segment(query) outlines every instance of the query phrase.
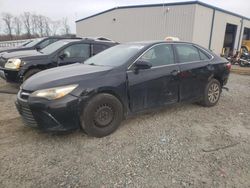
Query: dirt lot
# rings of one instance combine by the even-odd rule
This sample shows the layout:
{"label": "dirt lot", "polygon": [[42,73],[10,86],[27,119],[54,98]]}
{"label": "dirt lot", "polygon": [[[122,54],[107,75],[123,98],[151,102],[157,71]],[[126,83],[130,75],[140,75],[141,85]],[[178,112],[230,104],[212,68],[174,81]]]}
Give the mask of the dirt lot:
{"label": "dirt lot", "polygon": [[[40,132],[24,126],[13,104],[15,99],[15,95],[0,94],[0,187],[250,187],[250,76],[231,74],[228,86],[230,91],[224,91],[218,105],[212,108],[206,108],[193,104],[176,105],[160,111],[139,116],[126,120],[115,133],[107,137],[100,139],[89,137],[80,131],[62,135],[54,135]],[[1,81],[1,86],[5,82]]]}

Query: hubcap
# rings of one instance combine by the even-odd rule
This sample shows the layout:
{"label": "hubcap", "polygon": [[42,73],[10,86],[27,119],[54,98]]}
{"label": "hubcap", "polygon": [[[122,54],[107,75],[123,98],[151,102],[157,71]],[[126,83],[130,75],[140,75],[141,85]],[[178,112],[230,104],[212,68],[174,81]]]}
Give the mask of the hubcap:
{"label": "hubcap", "polygon": [[208,100],[212,103],[218,102],[216,101],[219,99],[220,89],[218,85],[219,84],[213,83],[210,87],[208,91]]}
{"label": "hubcap", "polygon": [[103,106],[99,106],[95,112],[94,117],[94,121],[96,125],[96,126],[103,127],[104,127],[110,124],[112,121],[114,117],[114,113],[111,107],[107,105],[101,105]]}

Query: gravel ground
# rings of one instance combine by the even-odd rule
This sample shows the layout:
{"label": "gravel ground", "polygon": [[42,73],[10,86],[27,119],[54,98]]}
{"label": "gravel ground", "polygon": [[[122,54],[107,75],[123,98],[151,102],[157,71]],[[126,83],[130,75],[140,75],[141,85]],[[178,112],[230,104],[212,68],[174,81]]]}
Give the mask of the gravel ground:
{"label": "gravel ground", "polygon": [[[69,134],[55,135],[41,132],[24,126],[13,104],[15,99],[15,95],[0,94],[0,187],[120,187],[250,187],[250,77],[232,74],[228,85],[230,92],[224,91],[217,106],[210,108],[206,108],[193,104],[180,104],[163,109],[157,112],[149,113],[128,119],[122,125],[116,132],[109,136],[101,139],[89,137],[79,130]],[[5,83],[1,81],[1,86]]]}

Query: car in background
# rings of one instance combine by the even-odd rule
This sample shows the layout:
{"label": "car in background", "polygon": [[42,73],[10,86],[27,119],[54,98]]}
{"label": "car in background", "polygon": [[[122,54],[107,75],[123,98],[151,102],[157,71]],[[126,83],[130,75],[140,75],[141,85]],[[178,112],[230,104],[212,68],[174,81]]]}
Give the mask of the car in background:
{"label": "car in background", "polygon": [[18,51],[31,50],[40,50],[49,45],[59,40],[65,39],[69,39],[69,37],[58,37],[54,36],[52,37],[48,37],[32,39],[33,40],[29,42],[22,45],[16,47],[12,47],[8,48],[0,49],[0,53],[2,54],[7,53]]}
{"label": "car in background", "polygon": [[4,54],[2,57],[3,62],[6,62],[1,64],[1,58],[0,61],[0,76],[8,82],[15,82],[20,83],[26,80],[31,76],[43,70],[59,66],[69,65],[78,62],[83,62],[90,57],[118,43],[105,40],[91,39],[87,38],[85,39],[68,39],[60,40],[49,45],[41,50],[37,51],[36,50],[22,51],[15,52]]}
{"label": "car in background", "polygon": [[222,91],[222,87],[226,84],[229,76],[231,65],[227,60],[216,55],[210,51],[196,44],[184,42],[164,41],[158,42],[142,42],[121,44],[110,48],[89,59],[83,64],[78,63],[71,66],[67,66],[43,71],[33,76],[22,85],[18,94],[16,105],[26,125],[39,128],[48,131],[65,131],[73,129],[82,128],[88,134],[92,136],[101,137],[108,135],[116,130],[124,117],[148,110],[180,102],[198,102],[203,105],[209,107],[216,105],[219,100]]}

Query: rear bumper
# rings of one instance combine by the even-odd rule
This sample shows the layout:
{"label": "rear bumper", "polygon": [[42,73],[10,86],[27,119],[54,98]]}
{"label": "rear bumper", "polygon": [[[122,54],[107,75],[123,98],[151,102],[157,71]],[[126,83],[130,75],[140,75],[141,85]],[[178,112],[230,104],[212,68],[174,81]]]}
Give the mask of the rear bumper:
{"label": "rear bumper", "polygon": [[77,97],[70,95],[68,95],[59,100],[49,101],[45,99],[34,98],[30,97],[26,100],[22,99],[19,92],[17,97],[16,106],[19,112],[22,117],[24,124],[30,127],[36,128],[40,129],[44,131],[55,131],[53,132],[67,131],[80,128],[80,123],[79,116],[80,118],[79,107],[79,101]]}

